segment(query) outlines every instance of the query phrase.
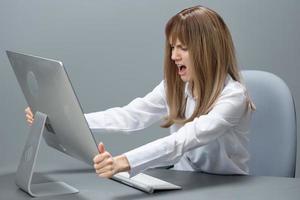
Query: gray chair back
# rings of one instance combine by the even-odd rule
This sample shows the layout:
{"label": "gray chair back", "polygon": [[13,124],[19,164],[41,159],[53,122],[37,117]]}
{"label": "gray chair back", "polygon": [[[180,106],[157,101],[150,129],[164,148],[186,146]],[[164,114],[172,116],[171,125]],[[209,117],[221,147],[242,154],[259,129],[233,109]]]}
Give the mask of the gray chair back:
{"label": "gray chair back", "polygon": [[283,80],[271,73],[262,71],[248,70],[242,71],[242,76],[250,96],[256,107],[256,111],[253,112],[249,136],[249,145],[250,159],[249,163],[250,175],[269,176],[295,177],[297,134],[296,125],[296,115],[294,102],[290,90]]}

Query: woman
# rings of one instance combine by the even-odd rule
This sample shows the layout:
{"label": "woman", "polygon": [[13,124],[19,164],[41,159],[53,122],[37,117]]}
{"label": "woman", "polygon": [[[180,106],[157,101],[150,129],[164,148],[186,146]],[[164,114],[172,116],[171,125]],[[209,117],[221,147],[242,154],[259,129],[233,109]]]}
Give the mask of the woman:
{"label": "woman", "polygon": [[[220,16],[211,9],[201,6],[197,6],[183,10],[171,18],[166,25],[165,32],[166,36],[164,70],[164,80],[151,92],[142,98],[138,98],[122,108],[113,108],[105,111],[86,114],[85,116],[91,129],[110,130],[128,132],[143,129],[162,119],[164,128],[170,128],[171,135],[157,140],[113,158],[105,149],[103,143],[98,144],[99,153],[94,159],[94,168],[99,176],[109,178],[119,172],[127,171],[133,176],[150,167],[174,165],[173,169],[180,170],[199,171],[218,174],[248,174],[247,162],[249,157],[246,147],[248,127],[251,111],[255,109],[248,96],[245,88],[241,83],[241,79],[238,70],[233,42],[229,30]],[[33,123],[33,116],[29,107],[25,110],[28,124]]]}

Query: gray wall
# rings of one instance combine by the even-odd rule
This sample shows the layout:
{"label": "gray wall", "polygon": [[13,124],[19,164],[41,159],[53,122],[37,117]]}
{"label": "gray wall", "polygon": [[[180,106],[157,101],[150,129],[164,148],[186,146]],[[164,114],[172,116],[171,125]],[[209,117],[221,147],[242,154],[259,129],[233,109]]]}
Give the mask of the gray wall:
{"label": "gray wall", "polygon": [[[0,7],[0,140],[0,171],[15,170],[29,130],[25,122],[23,113],[26,103],[5,55],[5,50],[15,50],[60,60],[64,62],[75,89],[85,112],[101,110],[114,106],[121,106],[127,103],[135,97],[142,96],[151,90],[162,78],[163,48],[164,40],[164,25],[171,16],[186,7],[198,4],[204,5],[216,10],[224,19],[231,29],[236,47],[241,69],[258,69],[272,72],[278,75],[287,82],[295,98],[298,113],[300,113],[300,90],[297,85],[300,68],[300,42],[299,37],[300,1],[294,0],[251,0],[229,1],[215,0],[200,1],[148,0],[64,0],[0,0]],[[113,154],[117,154],[167,134],[168,130],[160,129],[157,124],[132,136],[126,136],[118,134],[108,136],[96,134],[99,139],[103,139],[108,148]],[[42,144],[39,167],[63,167],[64,161],[69,159],[76,165],[82,165],[76,161],[66,157]],[[300,165],[300,159],[298,159],[298,169]],[[299,169],[296,176],[300,174]]]}

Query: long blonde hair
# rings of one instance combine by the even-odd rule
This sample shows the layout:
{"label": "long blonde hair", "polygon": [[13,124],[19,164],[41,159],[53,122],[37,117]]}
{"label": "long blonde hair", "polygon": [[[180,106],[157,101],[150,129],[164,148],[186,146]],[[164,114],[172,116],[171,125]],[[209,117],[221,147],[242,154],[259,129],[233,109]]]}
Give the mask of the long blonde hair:
{"label": "long blonde hair", "polygon": [[[220,94],[223,89],[226,78],[228,74],[236,81],[241,81],[237,64],[233,42],[229,30],[221,17],[214,11],[208,8],[201,6],[196,6],[183,10],[174,16],[167,22],[165,30],[166,39],[165,44],[164,73],[164,77],[165,81],[167,102],[169,107],[169,115],[165,118],[165,122],[160,126],[168,127],[174,124],[184,124],[193,120],[194,118],[207,113],[211,110]],[[185,84],[177,73],[177,67],[171,59],[171,46],[170,41],[174,44],[177,39],[187,48],[192,62],[192,67],[194,79],[192,84],[193,90],[197,91],[198,95],[194,112],[189,118],[185,118],[186,99],[184,94]]]}

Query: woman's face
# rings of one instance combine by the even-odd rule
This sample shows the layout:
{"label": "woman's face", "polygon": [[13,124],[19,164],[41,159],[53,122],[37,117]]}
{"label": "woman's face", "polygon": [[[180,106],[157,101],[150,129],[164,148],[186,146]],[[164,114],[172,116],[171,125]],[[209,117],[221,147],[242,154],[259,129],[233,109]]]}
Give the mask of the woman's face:
{"label": "woman's face", "polygon": [[186,46],[182,45],[182,43],[177,39],[175,44],[172,44],[170,41],[172,51],[171,54],[171,58],[175,63],[177,67],[177,72],[181,79],[185,82],[192,81],[192,64],[190,56],[188,50]]}

